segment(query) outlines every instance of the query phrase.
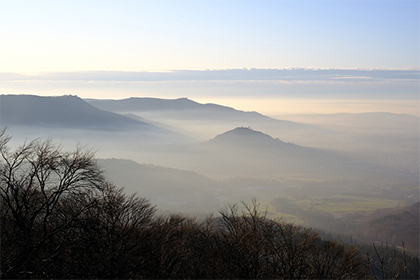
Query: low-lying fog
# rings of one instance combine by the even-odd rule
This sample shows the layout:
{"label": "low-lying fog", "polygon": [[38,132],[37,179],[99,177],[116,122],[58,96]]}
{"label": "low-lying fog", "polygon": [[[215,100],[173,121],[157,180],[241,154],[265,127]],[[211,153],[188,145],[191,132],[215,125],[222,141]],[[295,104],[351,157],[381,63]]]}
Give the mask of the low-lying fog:
{"label": "low-lying fog", "polygon": [[[129,99],[117,101],[107,100],[86,100],[91,106],[76,97],[66,97],[77,105],[87,106],[77,115],[81,116],[86,110],[99,108],[98,112],[113,112],[150,126],[147,131],[142,127],[122,128],[120,123],[112,127],[112,116],[106,115],[108,127],[83,127],[81,122],[80,129],[72,123],[72,127],[54,126],[45,122],[41,125],[33,124],[23,127],[15,123],[9,124],[9,134],[13,135],[16,144],[27,138],[53,138],[57,143],[69,148],[79,143],[97,151],[97,158],[129,159],[144,164],[151,164],[197,172],[215,179],[224,179],[234,177],[247,177],[280,180],[290,179],[301,181],[314,179],[326,181],[337,180],[353,180],[358,184],[377,182],[380,187],[395,181],[410,183],[417,181],[419,164],[419,118],[411,115],[384,113],[340,114],[322,115],[287,115],[288,120],[281,120],[268,117],[255,112],[245,112],[214,104],[201,104],[185,98],[174,100],[144,99]],[[133,189],[142,188],[146,186],[125,186]],[[3,109],[3,123],[7,120]],[[242,133],[238,133],[238,127],[243,127]],[[93,117],[90,112],[86,118]]]}
{"label": "low-lying fog", "polygon": [[[411,115],[385,113],[289,115],[283,119],[274,119],[255,112],[245,112],[214,104],[201,104],[185,98],[173,100],[145,99],[131,99],[119,101],[103,100],[83,100],[73,96],[60,97],[45,97],[31,103],[41,107],[22,114],[22,108],[1,111],[2,126],[7,126],[7,133],[13,137],[13,146],[37,138],[50,138],[64,149],[71,150],[79,144],[95,151],[99,162],[110,180],[130,193],[136,192],[156,203],[159,209],[192,213],[198,215],[216,211],[229,204],[247,201],[254,197],[266,208],[271,216],[322,228],[337,227],[336,223],[356,213],[365,213],[376,209],[408,206],[419,201],[419,118]],[[69,123],[57,122],[55,114],[68,115]],[[2,96],[2,106],[10,106],[10,97]],[[55,111],[48,107],[53,98]],[[345,225],[355,223],[354,218]],[[92,119],[103,123],[97,125]],[[43,115],[38,111],[49,112]],[[71,102],[72,110],[67,108]],[[20,106],[18,101],[13,106]]]}

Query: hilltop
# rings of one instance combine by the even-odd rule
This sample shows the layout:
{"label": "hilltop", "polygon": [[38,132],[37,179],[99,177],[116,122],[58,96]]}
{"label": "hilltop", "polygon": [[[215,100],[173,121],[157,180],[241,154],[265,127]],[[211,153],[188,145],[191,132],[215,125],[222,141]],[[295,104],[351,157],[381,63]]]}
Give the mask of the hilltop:
{"label": "hilltop", "polygon": [[115,113],[99,109],[89,104],[79,97],[67,95],[68,96],[47,97],[28,95],[0,95],[0,117],[1,125],[35,126],[46,127],[89,129],[117,130],[126,129],[150,129],[155,127],[144,121],[137,120]]}

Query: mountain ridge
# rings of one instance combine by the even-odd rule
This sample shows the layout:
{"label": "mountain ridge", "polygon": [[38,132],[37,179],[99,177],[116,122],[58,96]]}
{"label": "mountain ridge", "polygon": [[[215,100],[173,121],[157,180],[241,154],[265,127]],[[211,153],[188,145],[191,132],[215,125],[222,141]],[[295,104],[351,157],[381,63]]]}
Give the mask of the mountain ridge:
{"label": "mountain ridge", "polygon": [[221,108],[229,110],[236,110],[236,109],[229,107],[217,104],[210,103],[202,104],[185,97],[178,98],[174,99],[154,98],[150,97],[131,97],[129,98],[116,100],[114,99],[84,99],[89,103],[96,107],[107,110],[112,111],[137,110],[151,111],[156,110],[178,110],[193,109],[207,107],[214,107]]}
{"label": "mountain ridge", "polygon": [[98,129],[112,129],[119,130],[129,128],[135,128],[148,129],[155,128],[150,123],[111,112],[102,110],[95,107],[76,96],[69,95],[63,96],[51,96],[21,95],[0,95],[0,125],[38,126],[63,128]]}
{"label": "mountain ridge", "polygon": [[177,118],[190,118],[190,116],[185,117],[180,114],[187,112],[192,113],[194,117],[203,118],[212,118],[217,119],[229,117],[252,118],[256,118],[273,121],[280,122],[291,125],[300,126],[304,126],[306,125],[297,122],[274,119],[255,111],[243,111],[230,107],[212,103],[200,103],[185,97],[173,99],[169,99],[145,97],[131,97],[129,98],[116,100],[114,99],[84,99],[90,104],[100,109],[113,112],[134,113],[132,112],[142,113],[163,112]]}
{"label": "mountain ridge", "polygon": [[253,129],[249,127],[245,127],[241,126],[243,127],[238,127],[215,136],[213,139],[209,140],[209,142],[217,143],[221,144],[233,141],[233,142],[237,142],[241,141],[248,144],[253,143],[261,145],[264,144],[275,144],[273,143],[282,144],[287,144],[280,139],[276,139],[269,135],[259,131]]}

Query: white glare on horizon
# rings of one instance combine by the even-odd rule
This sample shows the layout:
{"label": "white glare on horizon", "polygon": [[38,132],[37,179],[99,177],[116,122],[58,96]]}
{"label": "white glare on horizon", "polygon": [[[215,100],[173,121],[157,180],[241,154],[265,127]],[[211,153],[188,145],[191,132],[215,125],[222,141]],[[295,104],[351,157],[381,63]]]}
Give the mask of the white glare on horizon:
{"label": "white glare on horizon", "polygon": [[[248,111],[256,111],[273,116],[281,114],[385,111],[418,115],[420,52],[420,8],[417,1],[329,1],[315,0],[255,1],[251,0],[213,1],[168,0],[152,1],[87,1],[77,0],[49,1],[34,0],[30,1],[3,1],[0,13],[0,37],[4,43],[0,45],[0,94],[77,95],[83,98],[120,99],[134,96],[171,98],[188,97],[199,102],[217,103]],[[26,75],[22,73],[39,73],[36,75]]]}
{"label": "white glare on horizon", "polygon": [[353,100],[315,99],[261,98],[240,98],[236,99],[232,98],[224,98],[216,100],[212,99],[204,99],[200,98],[199,100],[204,103],[217,103],[232,107],[245,111],[255,111],[271,117],[280,119],[285,118],[289,115],[314,114],[356,113],[377,112],[389,112],[397,114],[408,114],[416,116],[420,116],[420,105],[418,101],[408,100],[365,100],[351,99]]}

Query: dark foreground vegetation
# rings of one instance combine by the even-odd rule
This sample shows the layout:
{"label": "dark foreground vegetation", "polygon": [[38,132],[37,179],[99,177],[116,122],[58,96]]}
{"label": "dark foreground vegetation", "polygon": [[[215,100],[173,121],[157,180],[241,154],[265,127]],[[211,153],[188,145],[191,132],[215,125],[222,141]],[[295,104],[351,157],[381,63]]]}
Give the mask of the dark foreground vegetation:
{"label": "dark foreground vegetation", "polygon": [[8,148],[9,138],[2,132],[0,137],[1,255],[1,278],[8,278],[159,278],[169,278],[316,279],[385,278],[418,278],[418,272],[411,268],[418,259],[406,256],[404,252],[388,256],[377,247],[373,257],[361,254],[356,248],[320,238],[317,232],[295,225],[268,219],[265,214],[258,211],[258,204],[254,201],[249,205],[244,205],[244,211],[239,211],[237,206],[232,206],[220,211],[218,215],[199,220],[178,215],[158,216],[155,208],[147,200],[134,195],[129,197],[120,189],[106,181],[91,152],[81,149],[66,153],[49,141],[30,141],[13,151]]}

